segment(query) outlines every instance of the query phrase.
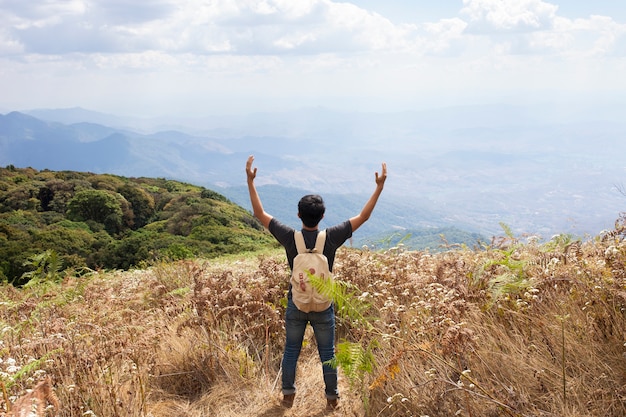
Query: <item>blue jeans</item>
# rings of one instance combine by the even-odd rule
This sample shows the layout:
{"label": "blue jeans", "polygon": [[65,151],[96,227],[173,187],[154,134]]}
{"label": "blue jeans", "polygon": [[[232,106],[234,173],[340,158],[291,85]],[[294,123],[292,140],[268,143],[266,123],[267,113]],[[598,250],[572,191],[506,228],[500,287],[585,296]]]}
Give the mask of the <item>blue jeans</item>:
{"label": "blue jeans", "polygon": [[313,329],[322,366],[326,398],[335,399],[339,397],[337,381],[337,369],[324,363],[334,358],[335,354],[335,318],[333,304],[326,311],[305,313],[297,309],[290,296],[289,296],[285,319],[286,335],[285,348],[282,361],[282,391],[284,395],[292,394],[296,392],[295,382],[297,361],[300,353],[307,323],[310,323]]}

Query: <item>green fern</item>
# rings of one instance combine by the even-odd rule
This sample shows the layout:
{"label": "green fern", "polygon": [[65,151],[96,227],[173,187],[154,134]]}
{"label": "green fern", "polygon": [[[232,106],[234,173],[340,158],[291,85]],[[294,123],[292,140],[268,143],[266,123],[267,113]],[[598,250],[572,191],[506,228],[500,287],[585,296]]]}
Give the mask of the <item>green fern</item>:
{"label": "green fern", "polygon": [[514,235],[510,226],[503,222],[499,222],[500,227],[502,228],[506,236],[510,238],[510,239],[514,239]]}
{"label": "green fern", "polygon": [[[494,253],[500,255],[483,263],[472,281],[472,285],[478,288],[487,289],[491,295],[491,300],[484,306],[489,309],[500,300],[507,297],[516,298],[520,295],[533,288],[534,282],[527,277],[526,270],[527,262],[519,258],[518,252],[521,245],[509,226],[501,222],[500,224],[506,236],[506,245],[502,245],[502,247],[493,249]],[[496,266],[498,274],[494,277],[486,281],[481,278],[484,276],[489,276],[489,271]]]}
{"label": "green fern", "polygon": [[359,296],[363,293],[353,284],[338,280],[328,279],[323,279],[310,273],[309,278],[310,282],[317,291],[333,301],[338,318],[348,321],[353,326],[359,326],[370,337],[363,337],[358,342],[343,341],[337,344],[335,358],[325,363],[336,368],[340,367],[353,389],[360,389],[362,393],[363,405],[368,408],[368,397],[365,385],[365,375],[373,373],[376,363],[373,349],[379,345],[377,336],[381,336],[372,323],[375,319],[366,315],[371,305]]}
{"label": "green fern", "polygon": [[313,287],[321,294],[333,301],[336,314],[342,319],[350,320],[356,324],[368,326],[369,331],[371,327],[371,320],[366,317],[366,311],[370,308],[370,304],[358,296],[362,293],[355,285],[346,282],[334,279],[324,279],[309,273],[309,280]]}
{"label": "green fern", "polygon": [[505,273],[496,277],[490,281],[490,286],[492,297],[494,302],[501,299],[507,295],[516,297],[534,288],[534,281],[532,280],[526,279],[510,273]]}
{"label": "green fern", "polygon": [[576,239],[572,234],[567,234],[564,233],[553,236],[550,241],[541,246],[541,250],[544,252],[552,252],[558,250],[558,249],[565,250],[571,245],[577,242],[580,242],[580,239]]}
{"label": "green fern", "polygon": [[53,250],[47,250],[42,253],[30,257],[28,261],[24,262],[24,266],[33,268],[33,271],[25,272],[21,278],[29,281],[23,286],[27,287],[43,283],[57,282],[61,281],[62,276],[60,273],[62,269],[62,262],[57,253]]}
{"label": "green fern", "polygon": [[335,358],[326,363],[334,367],[340,366],[348,379],[352,388],[362,384],[364,380],[365,374],[372,374],[375,364],[375,358],[372,349],[376,343],[370,343],[366,350],[360,343],[344,341],[336,345],[337,352]]}

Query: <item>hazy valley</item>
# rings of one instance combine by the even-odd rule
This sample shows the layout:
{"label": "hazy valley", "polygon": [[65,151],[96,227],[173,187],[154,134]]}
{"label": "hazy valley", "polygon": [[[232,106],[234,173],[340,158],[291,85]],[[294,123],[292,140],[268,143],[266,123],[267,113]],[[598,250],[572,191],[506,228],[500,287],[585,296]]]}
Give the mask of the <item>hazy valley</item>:
{"label": "hazy valley", "polygon": [[173,178],[214,189],[248,209],[243,163],[249,154],[254,154],[259,172],[257,181],[267,211],[296,225],[295,202],[303,192],[319,192],[326,198],[329,211],[325,220],[330,224],[356,213],[373,189],[374,173],[385,160],[389,167],[389,180],[375,215],[360,233],[361,239],[392,231],[452,226],[487,236],[501,232],[500,221],[509,225],[517,233],[537,233],[547,238],[556,233],[595,234],[610,227],[626,205],[626,198],[620,191],[626,172],[625,124],[609,114],[605,120],[552,114],[544,108],[524,108],[504,105],[451,108],[427,111],[390,114],[339,113],[320,108],[281,113],[169,121],[115,117],[78,109],[44,110],[7,114],[0,117],[0,165],[30,166],[37,169],[74,170],[123,175]]}

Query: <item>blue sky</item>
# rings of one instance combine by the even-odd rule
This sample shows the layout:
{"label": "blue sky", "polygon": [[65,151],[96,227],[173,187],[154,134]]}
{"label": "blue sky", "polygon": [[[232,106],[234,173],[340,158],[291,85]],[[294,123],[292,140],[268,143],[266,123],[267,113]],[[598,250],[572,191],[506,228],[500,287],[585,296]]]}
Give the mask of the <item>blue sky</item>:
{"label": "blue sky", "polygon": [[189,114],[196,116],[266,110],[280,111],[309,106],[322,106],[340,110],[389,112],[462,104],[509,102],[613,103],[626,96],[626,8],[621,1],[507,0],[412,1],[374,0],[335,1],[325,0],[68,0],[0,0],[0,111],[40,108],[82,107],[110,113],[146,116]]}

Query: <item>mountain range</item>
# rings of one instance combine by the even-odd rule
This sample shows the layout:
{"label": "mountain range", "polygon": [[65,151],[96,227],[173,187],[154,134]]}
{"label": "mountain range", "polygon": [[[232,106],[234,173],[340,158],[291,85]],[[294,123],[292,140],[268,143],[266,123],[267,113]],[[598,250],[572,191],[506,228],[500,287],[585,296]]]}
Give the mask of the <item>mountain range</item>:
{"label": "mountain range", "polygon": [[302,194],[312,192],[323,194],[329,209],[325,221],[328,225],[356,214],[374,188],[374,175],[384,160],[389,166],[389,180],[374,214],[359,234],[373,239],[392,230],[400,235],[417,229],[454,227],[484,236],[502,233],[501,222],[517,233],[537,234],[547,238],[554,234],[592,235],[610,227],[626,205],[622,184],[625,175],[626,123],[615,120],[557,117],[545,108],[498,105],[450,108],[390,114],[343,113],[321,108],[301,109],[293,112],[211,117],[195,119],[144,119],[107,115],[78,108],[11,112],[0,116],[0,165],[56,170],[70,170],[117,174],[130,177],[165,177],[211,188],[249,209],[244,170],[246,157],[253,153],[258,170],[257,183],[266,211],[297,227],[296,204]]}

